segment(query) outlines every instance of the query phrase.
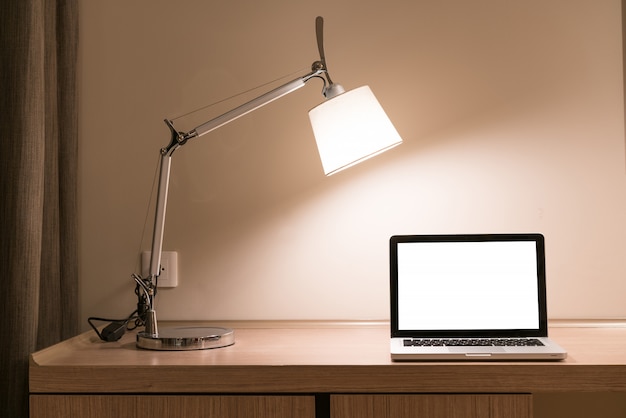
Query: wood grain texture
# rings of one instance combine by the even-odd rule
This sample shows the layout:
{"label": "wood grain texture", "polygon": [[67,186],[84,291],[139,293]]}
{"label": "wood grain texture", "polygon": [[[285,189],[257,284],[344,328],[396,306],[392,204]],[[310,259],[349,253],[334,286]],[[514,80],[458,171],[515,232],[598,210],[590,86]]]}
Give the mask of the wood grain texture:
{"label": "wood grain texture", "polygon": [[451,362],[393,363],[389,356],[389,329],[387,323],[364,326],[309,324],[301,327],[296,323],[266,325],[256,323],[235,325],[235,345],[221,349],[184,352],[159,352],[136,349],[133,333],[126,336],[116,343],[100,342],[92,331],[31,355],[30,368],[30,393],[41,393],[319,393],[513,393],[626,391],[626,327],[559,327],[551,329],[551,336],[569,352],[568,360],[558,362],[473,362],[469,363]]}
{"label": "wood grain texture", "polygon": [[315,401],[313,396],[149,396],[131,395],[127,396],[115,395],[32,395],[30,402],[30,416],[40,418],[168,418],[175,417],[200,418],[315,418]]}
{"label": "wood grain texture", "polygon": [[418,417],[437,418],[488,418],[492,417],[523,418],[532,418],[532,396],[527,394],[507,395],[380,395],[331,395],[331,418],[414,418]]}

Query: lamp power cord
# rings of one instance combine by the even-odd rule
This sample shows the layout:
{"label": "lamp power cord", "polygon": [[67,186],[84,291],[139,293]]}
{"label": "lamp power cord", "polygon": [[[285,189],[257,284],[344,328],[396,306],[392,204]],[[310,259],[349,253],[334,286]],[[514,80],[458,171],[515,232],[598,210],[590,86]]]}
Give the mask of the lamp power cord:
{"label": "lamp power cord", "polygon": [[[102,341],[109,342],[117,341],[124,335],[126,331],[131,331],[137,328],[145,325],[146,316],[148,309],[148,297],[138,283],[135,288],[135,293],[138,299],[137,304],[137,308],[129,315],[124,319],[116,319],[97,317],[88,317],[88,323]],[[108,322],[109,324],[105,326],[100,330],[96,323],[98,322]]]}

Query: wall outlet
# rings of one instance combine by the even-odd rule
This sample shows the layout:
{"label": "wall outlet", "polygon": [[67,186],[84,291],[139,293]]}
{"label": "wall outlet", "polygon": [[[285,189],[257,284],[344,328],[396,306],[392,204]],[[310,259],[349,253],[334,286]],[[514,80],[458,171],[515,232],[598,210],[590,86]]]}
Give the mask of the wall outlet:
{"label": "wall outlet", "polygon": [[[177,287],[178,283],[178,254],[174,251],[163,251],[161,257],[161,271],[158,280],[158,288],[169,287]],[[151,251],[144,251],[141,255],[142,277],[146,277],[149,275]]]}

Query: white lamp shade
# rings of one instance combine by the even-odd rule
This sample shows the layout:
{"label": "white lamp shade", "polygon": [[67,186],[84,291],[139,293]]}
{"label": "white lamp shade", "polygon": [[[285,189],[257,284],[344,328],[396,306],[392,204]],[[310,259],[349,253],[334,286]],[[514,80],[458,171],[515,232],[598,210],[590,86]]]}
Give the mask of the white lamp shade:
{"label": "white lamp shade", "polygon": [[365,86],[346,92],[326,101],[308,112],[325,174],[330,175],[378,154],[400,144],[402,140],[398,133],[368,86]]}

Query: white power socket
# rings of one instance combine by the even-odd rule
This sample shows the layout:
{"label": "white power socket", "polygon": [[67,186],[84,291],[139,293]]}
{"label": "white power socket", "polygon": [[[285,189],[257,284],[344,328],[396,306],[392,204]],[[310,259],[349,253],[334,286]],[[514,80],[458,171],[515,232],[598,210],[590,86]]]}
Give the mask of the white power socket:
{"label": "white power socket", "polygon": [[[174,251],[163,251],[161,255],[161,271],[158,280],[158,288],[169,287],[177,287],[178,283],[178,254]],[[151,251],[144,251],[141,255],[142,277],[147,277],[150,272],[150,265]]]}

